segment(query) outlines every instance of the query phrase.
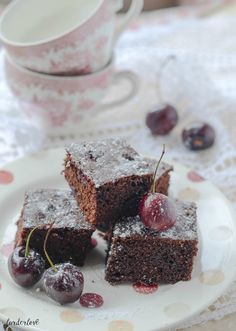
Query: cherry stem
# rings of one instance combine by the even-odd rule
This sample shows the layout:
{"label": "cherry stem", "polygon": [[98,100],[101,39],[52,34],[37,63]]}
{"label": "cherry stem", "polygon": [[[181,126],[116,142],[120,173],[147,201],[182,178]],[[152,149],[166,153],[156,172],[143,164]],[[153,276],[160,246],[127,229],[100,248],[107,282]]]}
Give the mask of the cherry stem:
{"label": "cherry stem", "polygon": [[165,144],[163,144],[163,148],[162,153],[157,164],[153,178],[153,182],[151,188],[151,193],[155,193],[155,185],[156,187],[155,183],[156,184],[155,182],[158,169],[163,157],[165,153]]}
{"label": "cherry stem", "polygon": [[27,238],[25,250],[25,257],[27,258],[29,254],[29,245],[31,237],[35,230],[41,227],[41,226],[42,225],[38,226],[32,229],[29,234]]}
{"label": "cherry stem", "polygon": [[50,225],[46,235],[44,243],[44,253],[52,269],[56,272],[58,271],[51,259],[48,254],[47,251],[46,247],[48,238],[50,234],[52,229],[55,222],[54,222],[51,224]]}

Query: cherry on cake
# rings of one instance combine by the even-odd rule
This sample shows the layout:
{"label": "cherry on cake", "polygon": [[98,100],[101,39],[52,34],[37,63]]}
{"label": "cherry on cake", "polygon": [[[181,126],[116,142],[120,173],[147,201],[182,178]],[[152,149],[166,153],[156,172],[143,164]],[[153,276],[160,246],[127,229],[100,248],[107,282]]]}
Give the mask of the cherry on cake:
{"label": "cherry on cake", "polygon": [[[98,141],[75,143],[71,144],[67,149],[64,174],[67,181],[74,192],[81,209],[88,220],[100,230],[105,231],[109,230],[112,224],[122,216],[132,216],[137,214],[139,202],[142,196],[149,191],[152,182],[156,162],[154,160],[141,157],[131,146],[121,139],[105,139]],[[167,194],[168,190],[170,175],[168,174],[174,169],[167,164],[163,163],[160,167],[157,177],[156,186],[157,191],[160,189],[162,193]]]}
{"label": "cherry on cake", "polygon": [[197,253],[198,237],[197,224],[196,205],[193,203],[175,200],[176,214],[176,221],[173,226],[164,231],[157,231],[144,225],[139,215],[131,217],[123,217],[115,224],[110,239],[107,258],[105,277],[108,282],[112,284],[117,284],[125,282],[140,283],[151,285],[162,283],[169,283],[173,284],[179,281],[185,281],[190,280],[193,267],[194,259]]}

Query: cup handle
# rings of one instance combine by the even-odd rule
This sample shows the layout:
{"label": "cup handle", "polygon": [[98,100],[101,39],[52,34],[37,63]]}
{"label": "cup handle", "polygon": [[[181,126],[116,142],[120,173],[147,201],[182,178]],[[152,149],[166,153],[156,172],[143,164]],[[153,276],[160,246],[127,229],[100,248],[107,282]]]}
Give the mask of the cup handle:
{"label": "cup handle", "polygon": [[102,110],[106,110],[113,107],[119,106],[127,102],[131,99],[137,94],[139,87],[139,80],[138,76],[134,73],[128,70],[126,70],[115,73],[113,78],[112,85],[118,83],[123,80],[128,80],[130,83],[131,87],[127,94],[123,97],[121,99],[107,102],[102,102],[101,107]]}
{"label": "cup handle", "polygon": [[113,40],[113,44],[114,44],[118,41],[117,40],[123,31],[124,31],[131,20],[136,17],[140,14],[143,8],[144,4],[144,0],[132,0],[130,7],[126,14],[124,16],[119,24],[116,29]]}

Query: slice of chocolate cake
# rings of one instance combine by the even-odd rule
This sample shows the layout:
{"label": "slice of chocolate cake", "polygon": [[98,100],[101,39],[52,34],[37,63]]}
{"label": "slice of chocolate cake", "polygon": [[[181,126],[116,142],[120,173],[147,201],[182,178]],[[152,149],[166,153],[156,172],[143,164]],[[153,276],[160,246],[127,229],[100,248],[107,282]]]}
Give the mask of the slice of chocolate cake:
{"label": "slice of chocolate cake", "polygon": [[49,255],[54,263],[69,262],[79,266],[83,265],[86,256],[91,247],[91,236],[95,229],[90,223],[86,221],[71,191],[67,190],[43,189],[26,192],[24,204],[18,224],[18,229],[16,237],[16,246],[25,245],[29,233],[34,227],[41,226],[33,234],[30,241],[30,247],[33,248],[44,256],[43,246],[45,238],[49,225],[55,222],[47,242],[47,250]]}
{"label": "slice of chocolate cake", "polygon": [[[149,189],[152,183],[154,170],[154,161],[140,157],[136,151],[123,140],[119,139],[107,139],[94,142],[85,142],[78,144],[73,144],[67,148],[67,154],[64,173],[66,179],[73,190],[80,207],[87,219],[99,229],[105,231],[109,229],[112,223],[122,216],[129,216],[136,215],[138,210],[138,205],[141,198]],[[157,191],[160,188],[163,193],[167,194],[169,183],[169,173],[173,167],[163,164],[160,168],[158,175],[157,186]]]}
{"label": "slice of chocolate cake", "polygon": [[139,216],[123,218],[115,224],[112,235],[110,239],[105,276],[106,280],[112,284],[116,284],[124,282],[140,282],[146,284],[171,283],[172,284],[177,282],[190,280],[193,267],[194,257],[197,253],[198,236],[197,231],[197,227],[196,204],[187,202],[176,201],[177,220],[174,226],[163,232],[158,232],[145,227]]}

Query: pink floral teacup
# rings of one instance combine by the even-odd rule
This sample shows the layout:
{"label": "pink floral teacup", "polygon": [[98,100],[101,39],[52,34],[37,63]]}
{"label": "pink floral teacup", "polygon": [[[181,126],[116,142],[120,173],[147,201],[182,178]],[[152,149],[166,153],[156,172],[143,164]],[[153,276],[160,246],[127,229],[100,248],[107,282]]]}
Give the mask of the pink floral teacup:
{"label": "pink floral teacup", "polygon": [[22,66],[34,71],[51,74],[85,74],[94,72],[104,67],[109,61],[112,55],[115,42],[120,34],[126,27],[132,18],[141,12],[143,4],[143,0],[133,0],[128,12],[121,20],[119,25],[116,21],[116,12],[122,7],[123,1],[119,0],[25,0],[17,0],[10,4],[2,15],[0,21],[0,38],[11,57],[16,62]]}
{"label": "pink floral teacup", "polygon": [[[83,120],[92,114],[123,103],[127,101],[136,94],[138,86],[138,81],[136,75],[129,71],[114,72],[113,60],[101,70],[91,74],[74,76],[58,76],[39,73],[34,72],[22,67],[14,62],[7,54],[5,57],[5,74],[8,85],[13,94],[19,101],[21,106],[36,112],[41,115],[44,121],[46,130],[49,130],[50,135],[56,135],[75,132]],[[107,103],[103,102],[103,98],[106,96],[108,88],[118,79],[125,79],[130,82],[131,88],[125,95],[118,100]]]}

